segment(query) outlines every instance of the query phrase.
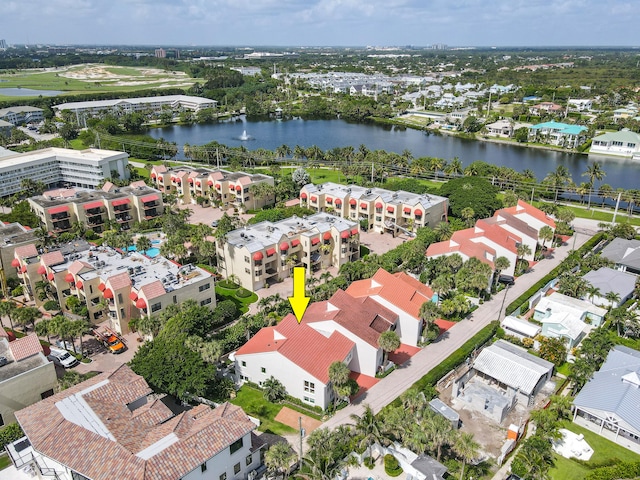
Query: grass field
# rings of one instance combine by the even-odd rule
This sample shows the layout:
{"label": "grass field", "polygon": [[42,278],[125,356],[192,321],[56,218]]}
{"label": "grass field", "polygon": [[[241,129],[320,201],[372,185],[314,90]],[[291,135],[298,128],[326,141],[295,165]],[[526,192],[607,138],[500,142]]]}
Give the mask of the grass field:
{"label": "grass field", "polygon": [[563,422],[562,427],[578,434],[583,434],[586,441],[593,449],[594,453],[589,462],[585,465],[576,461],[562,457],[556,454],[554,456],[555,466],[549,471],[549,478],[556,480],[583,480],[590,469],[587,467],[599,464],[607,460],[616,459],[627,462],[636,462],[640,461],[640,455],[637,454],[571,422]]}
{"label": "grass field", "polygon": [[[182,72],[174,72],[148,68],[109,66],[93,64],[86,64],[69,67],[62,67],[57,69],[35,70],[19,70],[14,73],[0,73],[0,88],[27,88],[37,90],[60,90],[67,94],[81,93],[133,91],[154,88],[167,88],[174,87],[187,88],[198,80],[189,77]],[[31,98],[29,97],[13,97],[0,95],[0,100],[14,100],[18,98]]]}
{"label": "grass field", "polygon": [[280,435],[295,433],[297,431],[288,426],[274,420],[277,415],[284,406],[271,403],[266,400],[262,392],[245,384],[237,393],[236,398],[230,400],[231,403],[242,407],[247,414],[259,418],[262,424],[258,428],[259,431]]}

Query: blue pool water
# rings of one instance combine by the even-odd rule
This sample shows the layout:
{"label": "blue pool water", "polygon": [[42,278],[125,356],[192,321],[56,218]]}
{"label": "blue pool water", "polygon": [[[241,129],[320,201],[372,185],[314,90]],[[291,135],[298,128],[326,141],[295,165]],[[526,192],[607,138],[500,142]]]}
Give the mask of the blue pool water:
{"label": "blue pool water", "polygon": [[[151,258],[157,257],[160,253],[160,252],[159,248],[157,248],[153,247],[144,252],[145,255]],[[131,246],[127,247],[127,251],[137,251],[137,247],[134,245],[129,245]],[[158,244],[161,242],[159,241],[152,241],[153,244]]]}

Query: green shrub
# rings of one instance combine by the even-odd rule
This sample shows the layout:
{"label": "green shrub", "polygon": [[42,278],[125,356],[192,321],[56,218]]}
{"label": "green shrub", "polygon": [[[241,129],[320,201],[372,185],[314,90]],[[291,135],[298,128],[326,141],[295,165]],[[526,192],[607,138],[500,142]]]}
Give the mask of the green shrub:
{"label": "green shrub", "polygon": [[6,445],[15,441],[23,437],[24,433],[18,423],[14,422],[9,424],[2,428],[0,428],[0,449],[3,450]]}
{"label": "green shrub", "polygon": [[366,459],[365,457],[364,464],[365,466],[370,469],[373,469],[375,465],[372,457],[367,457]]}
{"label": "green shrub", "polygon": [[386,454],[384,457],[384,466],[386,474],[392,477],[396,477],[402,474],[403,470],[400,466],[398,460],[394,456],[390,454]]}
{"label": "green shrub", "polygon": [[43,304],[43,308],[48,311],[58,311],[60,310],[60,306],[57,302],[53,300],[49,300]]}
{"label": "green shrub", "polygon": [[640,476],[640,462],[622,462],[616,465],[597,468],[595,469],[586,476],[586,480],[605,480],[628,479]]}
{"label": "green shrub", "polygon": [[218,282],[218,286],[222,287],[222,288],[234,290],[238,288],[240,286],[239,285],[235,283],[228,280],[220,280],[222,281]]}
{"label": "green shrub", "polygon": [[247,298],[251,296],[252,294],[252,292],[246,289],[241,287],[235,293],[235,295],[239,298]]}

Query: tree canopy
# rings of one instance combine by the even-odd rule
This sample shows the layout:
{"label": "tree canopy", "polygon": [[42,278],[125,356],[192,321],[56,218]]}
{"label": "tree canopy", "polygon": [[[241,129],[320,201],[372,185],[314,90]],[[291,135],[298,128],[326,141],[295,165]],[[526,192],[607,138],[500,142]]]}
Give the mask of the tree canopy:
{"label": "tree canopy", "polygon": [[444,184],[440,190],[440,194],[449,198],[450,208],[451,214],[459,218],[464,218],[463,213],[463,209],[470,208],[474,213],[475,218],[486,218],[492,216],[494,212],[502,206],[498,197],[499,189],[486,179],[477,177],[462,177],[453,179]]}

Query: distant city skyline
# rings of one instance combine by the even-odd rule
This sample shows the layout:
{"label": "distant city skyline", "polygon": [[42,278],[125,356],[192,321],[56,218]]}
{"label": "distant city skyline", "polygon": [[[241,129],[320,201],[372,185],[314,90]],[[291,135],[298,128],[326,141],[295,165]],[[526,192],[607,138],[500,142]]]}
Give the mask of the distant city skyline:
{"label": "distant city skyline", "polygon": [[476,0],[122,0],[30,0],[4,0],[0,36],[12,45],[35,44],[152,45],[214,46],[219,45],[319,46],[388,46],[444,44],[453,46],[639,46],[635,23],[640,16],[640,2],[629,0],[497,0],[488,3]]}

